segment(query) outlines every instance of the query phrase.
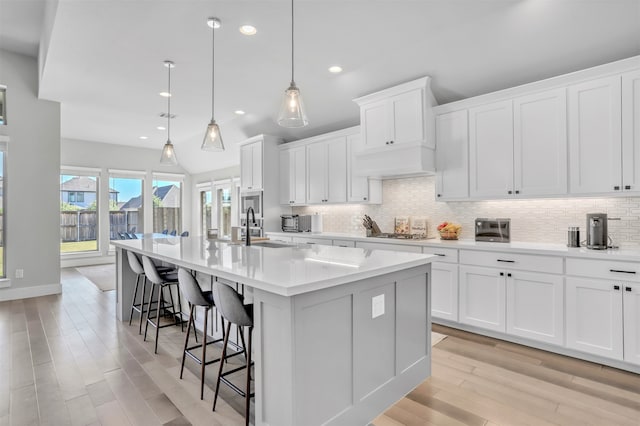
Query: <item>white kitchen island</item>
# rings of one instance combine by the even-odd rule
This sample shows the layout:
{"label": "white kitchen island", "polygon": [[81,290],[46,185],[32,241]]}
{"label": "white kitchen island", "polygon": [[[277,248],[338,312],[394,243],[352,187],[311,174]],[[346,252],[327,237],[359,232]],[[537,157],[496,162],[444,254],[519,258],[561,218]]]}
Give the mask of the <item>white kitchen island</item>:
{"label": "white kitchen island", "polygon": [[126,262],[126,250],[132,251],[224,280],[245,285],[253,295],[255,326],[255,425],[365,425],[429,376],[431,369],[430,326],[430,269],[431,255],[303,244],[276,247],[257,243],[248,247],[196,237],[169,237],[115,241],[117,276],[117,313],[120,320],[128,320],[135,277]]}

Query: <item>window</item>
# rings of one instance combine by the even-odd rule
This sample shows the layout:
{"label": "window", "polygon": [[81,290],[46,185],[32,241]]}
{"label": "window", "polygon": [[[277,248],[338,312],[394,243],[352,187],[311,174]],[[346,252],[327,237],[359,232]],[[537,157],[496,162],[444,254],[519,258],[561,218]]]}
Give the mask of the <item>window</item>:
{"label": "window", "polygon": [[200,235],[207,235],[207,230],[212,227],[212,193],[211,189],[200,189],[199,193],[200,205]]}
{"label": "window", "polygon": [[6,206],[4,194],[5,185],[6,155],[6,142],[0,142],[0,253],[0,278],[6,278],[6,272],[5,268],[6,254],[4,248],[5,246],[4,241],[5,232],[4,234],[5,225],[4,227],[5,208]]}
{"label": "window", "polygon": [[182,175],[154,175],[152,196],[153,198],[153,233],[159,233],[165,231],[170,232],[175,231],[179,235],[182,231]]}
{"label": "window", "polygon": [[126,233],[137,233],[139,234],[144,232],[144,199],[143,195],[144,179],[140,176],[110,171],[109,186],[109,236],[110,240],[119,239]]}
{"label": "window", "polygon": [[98,251],[98,232],[99,214],[98,203],[99,173],[85,171],[81,172],[71,169],[62,171],[60,178],[60,214],[61,250],[62,254],[94,251]]}
{"label": "window", "polygon": [[218,234],[224,238],[231,238],[231,213],[231,187],[225,187],[217,190],[218,204]]}

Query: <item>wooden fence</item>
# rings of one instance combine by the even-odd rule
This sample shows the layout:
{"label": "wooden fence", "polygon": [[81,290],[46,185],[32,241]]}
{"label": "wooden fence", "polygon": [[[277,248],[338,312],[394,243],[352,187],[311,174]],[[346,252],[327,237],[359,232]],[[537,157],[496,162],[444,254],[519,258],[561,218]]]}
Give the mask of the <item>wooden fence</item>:
{"label": "wooden fence", "polygon": [[[78,211],[64,211],[60,212],[61,242],[87,241],[96,240],[98,227],[96,210],[80,210]],[[137,233],[143,230],[141,217],[138,211],[109,211],[110,235],[110,239],[119,239],[119,233],[128,232],[135,227]]]}

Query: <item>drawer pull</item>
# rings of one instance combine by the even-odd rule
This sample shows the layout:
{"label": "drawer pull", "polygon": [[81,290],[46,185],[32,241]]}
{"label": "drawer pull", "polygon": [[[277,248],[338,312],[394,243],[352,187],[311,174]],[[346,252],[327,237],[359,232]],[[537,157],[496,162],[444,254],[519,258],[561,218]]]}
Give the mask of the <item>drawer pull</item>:
{"label": "drawer pull", "polygon": [[636,272],[634,271],[630,271],[620,270],[610,269],[610,272],[619,273],[632,274],[636,274]]}
{"label": "drawer pull", "polygon": [[434,253],[434,255],[442,257],[444,257],[447,255],[439,253]]}
{"label": "drawer pull", "polygon": [[515,261],[513,260],[497,259],[498,262],[511,263],[515,263]]}
{"label": "drawer pull", "polygon": [[618,285],[614,285],[614,290],[620,290],[620,286]]}
{"label": "drawer pull", "polygon": [[513,275],[510,273],[508,273],[507,276],[510,277]]}
{"label": "drawer pull", "polygon": [[632,288],[630,287],[625,287],[625,289],[627,292],[631,292],[632,290]]}
{"label": "drawer pull", "polygon": [[500,272],[500,276],[504,276],[504,272]]}

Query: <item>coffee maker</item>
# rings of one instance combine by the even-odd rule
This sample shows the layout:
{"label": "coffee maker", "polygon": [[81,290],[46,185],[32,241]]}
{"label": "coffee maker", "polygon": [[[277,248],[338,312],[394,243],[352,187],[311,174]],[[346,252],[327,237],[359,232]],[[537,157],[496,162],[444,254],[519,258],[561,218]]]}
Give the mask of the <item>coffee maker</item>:
{"label": "coffee maker", "polygon": [[608,237],[607,214],[603,213],[594,213],[590,214],[587,214],[587,221],[586,226],[587,234],[586,247],[589,249],[604,250],[608,248]]}

